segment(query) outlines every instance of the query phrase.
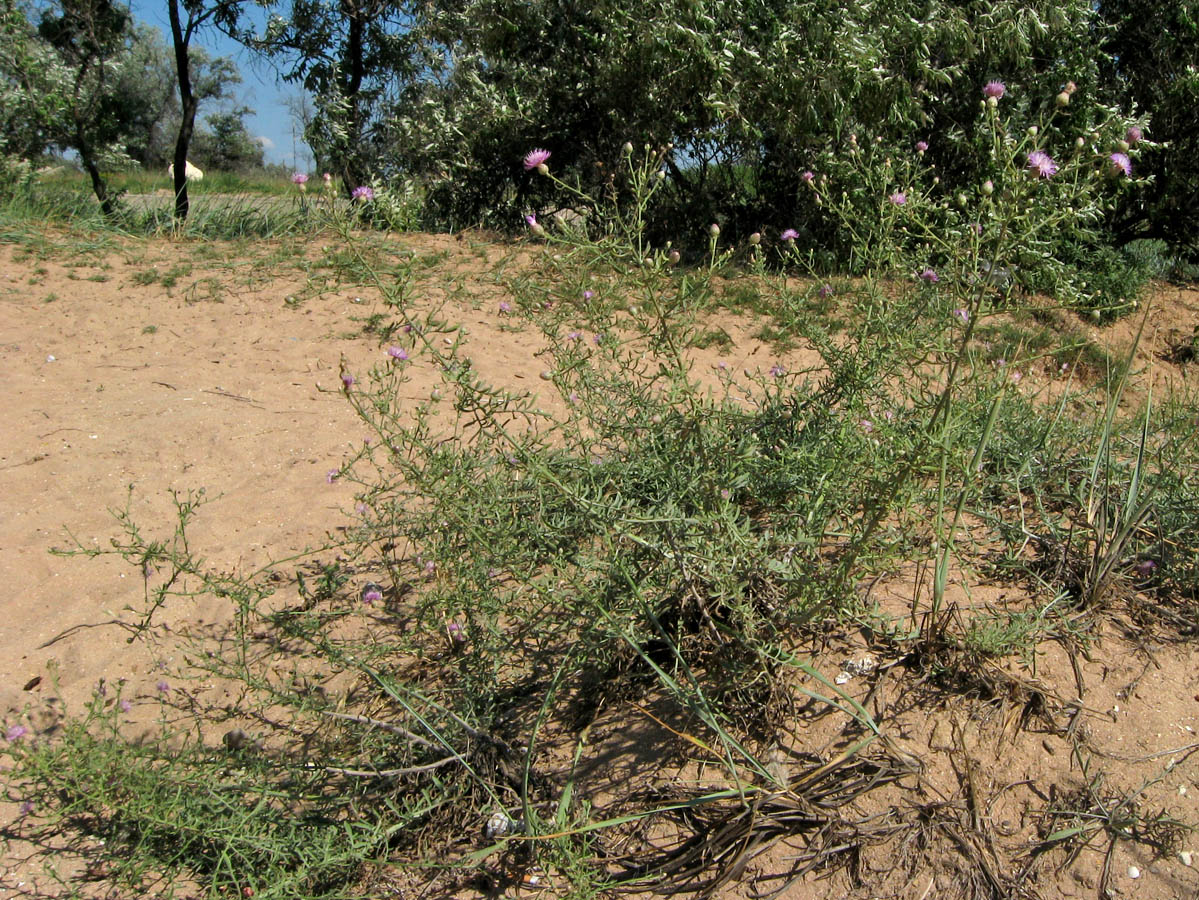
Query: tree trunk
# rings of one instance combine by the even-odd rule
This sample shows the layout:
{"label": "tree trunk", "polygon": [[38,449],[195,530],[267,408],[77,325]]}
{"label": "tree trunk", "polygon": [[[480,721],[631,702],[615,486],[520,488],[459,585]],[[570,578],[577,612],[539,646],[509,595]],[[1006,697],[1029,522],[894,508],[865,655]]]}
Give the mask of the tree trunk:
{"label": "tree trunk", "polygon": [[369,179],[361,160],[360,146],[362,138],[361,108],[358,95],[365,75],[364,47],[365,15],[362,5],[354,0],[341,0],[341,10],[348,20],[348,31],[346,48],[341,67],[346,76],[342,86],[343,95],[349,106],[349,115],[347,125],[347,139],[339,166],[343,181],[343,188],[348,196],[354,189],[367,183]]}
{"label": "tree trunk", "polygon": [[116,218],[117,207],[108,191],[106,182],[103,177],[94,156],[90,143],[83,134],[81,129],[77,128],[75,145],[80,157],[81,162],[88,173],[92,183],[93,190],[100,204],[102,212],[106,219],[111,220]]}
{"label": "tree trunk", "polygon": [[193,92],[190,76],[190,60],[188,50],[191,33],[191,22],[185,32],[181,23],[178,0],[169,0],[168,7],[177,71],[182,116],[174,153],[175,219],[180,222],[186,220],[189,210],[187,171],[187,159],[190,142],[194,131],[194,124],[198,104]]}

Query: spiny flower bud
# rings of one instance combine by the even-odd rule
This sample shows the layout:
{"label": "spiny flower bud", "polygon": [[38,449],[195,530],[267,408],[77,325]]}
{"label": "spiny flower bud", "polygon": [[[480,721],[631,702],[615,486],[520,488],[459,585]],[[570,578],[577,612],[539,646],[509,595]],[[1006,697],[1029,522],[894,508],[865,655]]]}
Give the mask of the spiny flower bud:
{"label": "spiny flower bud", "polygon": [[671,265],[676,265],[680,262],[681,258],[679,251],[675,250],[671,250],[668,255],[667,258]]}
{"label": "spiny flower bud", "polygon": [[1069,105],[1070,101],[1070,93],[1063,91],[1056,95],[1055,101],[1057,108],[1063,108]]}
{"label": "spiny flower bud", "polygon": [[709,234],[714,238],[718,237],[720,233],[720,229],[718,224],[714,223],[709,227]]}
{"label": "spiny flower bud", "polygon": [[992,180],[988,180],[983,183],[982,188],[983,193],[988,196],[992,195],[994,191],[994,186]]}
{"label": "spiny flower bud", "polygon": [[753,232],[749,237],[749,241],[750,245],[755,246],[759,245],[761,242],[761,234],[758,232]]}
{"label": "spiny flower bud", "polygon": [[622,153],[626,156],[630,156],[633,152],[634,148],[631,142],[626,142],[622,148]]}

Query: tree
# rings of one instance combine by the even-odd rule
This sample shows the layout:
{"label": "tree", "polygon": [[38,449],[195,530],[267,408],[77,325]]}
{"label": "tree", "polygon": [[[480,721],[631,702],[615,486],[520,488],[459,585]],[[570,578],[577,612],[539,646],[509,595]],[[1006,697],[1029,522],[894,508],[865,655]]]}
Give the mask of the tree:
{"label": "tree", "polygon": [[[183,10],[186,14],[186,21],[181,13],[180,0],[168,0],[168,11],[174,51],[179,94],[181,118],[173,156],[175,200],[175,217],[179,222],[186,219],[190,208],[186,174],[188,151],[195,129],[195,120],[199,104],[205,95],[206,86],[214,83],[212,78],[193,77],[201,73],[193,70],[193,54],[191,43],[198,29],[210,22],[230,32],[236,31],[241,8],[241,0],[183,0]],[[224,62],[231,68],[233,64],[225,60],[215,60],[214,64]]]}
{"label": "tree", "polygon": [[15,0],[0,0],[0,182],[4,181],[20,162],[35,158],[43,153],[61,131],[67,99],[62,92],[68,74],[57,54],[40,39],[24,11],[17,7]]}
{"label": "tree", "polygon": [[427,41],[428,34],[417,27],[421,6],[408,0],[292,0],[285,14],[273,14],[263,34],[243,33],[243,41],[279,62],[285,81],[302,84],[313,96],[315,108],[304,134],[319,160],[340,176],[346,191],[369,182],[378,171],[384,149],[390,98],[418,73],[434,63],[437,50]]}
{"label": "tree", "polygon": [[1125,198],[1118,211],[1115,224],[1123,240],[1139,236],[1163,238],[1177,246],[1186,247],[1192,254],[1199,253],[1199,3],[1194,0],[1102,0],[1098,5],[1100,15],[1111,27],[1103,46],[1105,85],[1115,98],[1149,119],[1144,132],[1158,146],[1142,157],[1141,172],[1154,178],[1146,196]]}
{"label": "tree", "polygon": [[127,53],[133,21],[127,9],[113,4],[110,0],[58,0],[57,5],[43,10],[38,28],[39,37],[56,51],[68,72],[68,82],[64,90],[66,103],[65,115],[57,121],[55,142],[76,149],[104,213],[108,217],[116,216],[116,206],[99,167],[105,155],[118,151],[129,117],[128,96],[119,90],[122,57]]}
{"label": "tree", "polygon": [[205,126],[198,129],[194,137],[192,155],[195,162],[203,168],[220,171],[243,172],[262,168],[264,164],[264,155],[262,146],[250,136],[243,118],[252,112],[249,108],[239,107],[229,111],[209,114],[206,118]]}

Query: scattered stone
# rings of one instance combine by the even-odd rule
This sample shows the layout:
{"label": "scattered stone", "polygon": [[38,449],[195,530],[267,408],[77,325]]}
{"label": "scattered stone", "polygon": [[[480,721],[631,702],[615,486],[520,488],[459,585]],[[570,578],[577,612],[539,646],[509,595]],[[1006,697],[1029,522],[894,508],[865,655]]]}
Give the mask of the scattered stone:
{"label": "scattered stone", "polygon": [[1128,876],[1132,879],[1136,879],[1140,877],[1141,873],[1138,867],[1132,865],[1128,867]]}

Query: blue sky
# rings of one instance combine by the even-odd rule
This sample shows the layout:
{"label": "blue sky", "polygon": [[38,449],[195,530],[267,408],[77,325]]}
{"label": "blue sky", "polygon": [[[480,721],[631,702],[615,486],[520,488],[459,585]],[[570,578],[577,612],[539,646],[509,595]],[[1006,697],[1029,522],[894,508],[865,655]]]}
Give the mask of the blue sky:
{"label": "blue sky", "polygon": [[[243,80],[235,89],[238,103],[254,110],[254,114],[246,118],[247,128],[253,136],[263,138],[267,162],[285,164],[290,168],[308,172],[313,160],[288,107],[288,98],[298,98],[304,93],[301,87],[283,83],[270,64],[226,37],[210,26],[199,31],[192,41],[214,56],[226,56],[235,60]],[[130,6],[136,21],[160,28],[168,46],[171,46],[170,27],[166,4],[158,0],[131,0]],[[198,121],[216,107],[200,107]],[[254,12],[261,12],[247,4]]]}

